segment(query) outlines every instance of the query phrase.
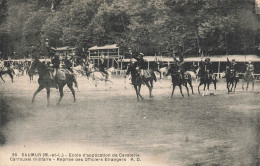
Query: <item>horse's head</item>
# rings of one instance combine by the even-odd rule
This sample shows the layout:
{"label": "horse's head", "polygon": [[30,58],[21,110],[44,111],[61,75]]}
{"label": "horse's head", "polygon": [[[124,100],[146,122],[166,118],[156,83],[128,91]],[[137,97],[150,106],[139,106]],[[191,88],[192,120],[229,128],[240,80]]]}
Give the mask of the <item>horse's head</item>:
{"label": "horse's head", "polygon": [[41,61],[37,59],[33,61],[30,69],[28,70],[33,71],[37,70],[39,74],[41,73],[45,73],[46,71],[47,70],[48,70],[45,64],[41,62],[39,62]]}

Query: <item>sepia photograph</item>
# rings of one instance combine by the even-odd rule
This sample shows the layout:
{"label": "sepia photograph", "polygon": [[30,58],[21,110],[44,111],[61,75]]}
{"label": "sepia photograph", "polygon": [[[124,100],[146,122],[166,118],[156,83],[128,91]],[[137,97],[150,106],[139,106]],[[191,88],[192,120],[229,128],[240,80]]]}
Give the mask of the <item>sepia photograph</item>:
{"label": "sepia photograph", "polygon": [[260,166],[260,0],[0,0],[0,166]]}

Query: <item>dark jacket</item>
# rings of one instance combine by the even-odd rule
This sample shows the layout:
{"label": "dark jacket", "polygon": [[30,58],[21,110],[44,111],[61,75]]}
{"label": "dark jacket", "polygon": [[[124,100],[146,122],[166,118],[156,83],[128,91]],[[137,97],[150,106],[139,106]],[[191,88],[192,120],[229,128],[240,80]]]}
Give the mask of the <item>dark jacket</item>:
{"label": "dark jacket", "polygon": [[54,57],[51,61],[53,65],[53,69],[54,68],[58,69],[60,64],[60,61],[58,56],[54,56]]}

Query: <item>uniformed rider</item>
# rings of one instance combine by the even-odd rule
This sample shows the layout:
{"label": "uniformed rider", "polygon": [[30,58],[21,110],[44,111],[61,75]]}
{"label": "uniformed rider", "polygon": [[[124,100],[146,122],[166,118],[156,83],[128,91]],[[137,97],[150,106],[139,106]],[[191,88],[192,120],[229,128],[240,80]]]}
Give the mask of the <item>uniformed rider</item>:
{"label": "uniformed rider", "polygon": [[72,63],[71,60],[70,60],[66,57],[64,61],[65,68],[69,70],[70,72],[74,73],[74,72],[71,67],[72,67]]}
{"label": "uniformed rider", "polygon": [[52,59],[51,60],[53,69],[54,69],[53,75],[54,79],[53,78],[54,81],[54,85],[55,83],[56,88],[58,88],[57,81],[57,74],[60,64],[60,60],[58,55],[54,55]]}
{"label": "uniformed rider", "polygon": [[204,65],[205,69],[205,72],[209,74],[210,75],[214,74],[213,73],[212,67],[212,63],[210,62],[210,58],[209,57],[205,59],[205,65],[204,63],[205,67]]}
{"label": "uniformed rider", "polygon": [[178,69],[179,74],[180,72],[181,78],[183,81],[185,80],[184,75],[185,71],[184,66],[184,60],[183,56],[180,56],[178,61],[177,58],[176,59],[175,54],[173,55],[174,63],[177,67]]}
{"label": "uniformed rider", "polygon": [[105,70],[106,64],[105,66],[105,62],[103,58],[101,58],[101,61],[99,67],[99,71],[105,74],[107,79],[108,76],[108,72]]}
{"label": "uniformed rider", "polygon": [[235,59],[232,59],[231,63],[228,57],[227,58],[227,72],[226,70],[227,74],[228,75],[233,72],[234,76],[237,76],[237,64],[236,66],[237,62],[236,64]]}
{"label": "uniformed rider", "polygon": [[136,62],[135,63],[135,67],[138,67],[140,72],[141,80],[142,78],[142,83],[145,84],[144,79],[144,70],[146,70],[146,63],[144,59],[143,58],[144,54],[143,53],[139,53],[139,54],[135,59],[138,61]]}
{"label": "uniformed rider", "polygon": [[252,63],[251,62],[250,60],[247,66],[247,73],[253,77],[254,77],[254,67]]}

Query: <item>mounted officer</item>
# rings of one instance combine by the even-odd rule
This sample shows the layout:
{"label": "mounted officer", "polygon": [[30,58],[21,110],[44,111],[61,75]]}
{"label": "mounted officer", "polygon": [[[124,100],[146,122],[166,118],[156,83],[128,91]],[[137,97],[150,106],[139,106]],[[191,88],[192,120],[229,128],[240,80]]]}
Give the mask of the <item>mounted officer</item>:
{"label": "mounted officer", "polygon": [[58,55],[54,55],[52,59],[51,60],[53,69],[54,69],[52,77],[53,81],[54,79],[54,83],[56,87],[57,88],[58,88],[57,81],[57,74],[60,64],[60,60]]}
{"label": "mounted officer", "polygon": [[146,64],[146,62],[143,58],[144,54],[142,53],[138,53],[140,54],[136,57],[134,58],[138,61],[134,63],[134,66],[139,68],[139,71],[143,84],[145,84],[144,79],[144,70],[146,70],[147,69]]}
{"label": "mounted officer", "polygon": [[53,75],[56,76],[60,65],[60,60],[58,55],[54,55],[52,59],[51,59],[53,70],[54,68],[54,71]]}
{"label": "mounted officer", "polygon": [[252,63],[251,62],[250,60],[249,63],[248,62],[246,73],[250,76],[251,75],[254,79],[254,67]]}
{"label": "mounted officer", "polygon": [[108,73],[105,69],[106,65],[105,64],[104,58],[102,57],[100,62],[99,69],[100,72],[106,75],[106,78],[108,78]]}
{"label": "mounted officer", "polygon": [[208,75],[210,77],[213,75],[212,64],[210,61],[210,58],[209,57],[205,59],[205,63],[204,67],[205,71]]}
{"label": "mounted officer", "polygon": [[185,80],[184,73],[185,73],[184,64],[185,63],[184,60],[183,56],[180,56],[178,61],[176,57],[175,58],[175,53],[173,56],[174,61],[173,61],[175,66],[176,66],[177,69],[178,67],[178,73],[179,71],[182,80],[184,81]]}
{"label": "mounted officer", "polygon": [[235,59],[232,59],[231,63],[228,57],[227,58],[227,64],[226,71],[227,75],[233,74],[234,77],[237,77],[237,62],[236,64]]}
{"label": "mounted officer", "polygon": [[173,64],[170,65],[170,73],[174,75],[179,74],[180,74],[180,69],[178,63],[177,65],[178,62],[176,58],[175,59],[175,55],[174,54],[173,60]]}
{"label": "mounted officer", "polygon": [[71,59],[70,61],[67,57],[64,59],[64,63],[66,70],[67,68],[70,72],[74,73],[75,72],[71,69],[72,65]]}

